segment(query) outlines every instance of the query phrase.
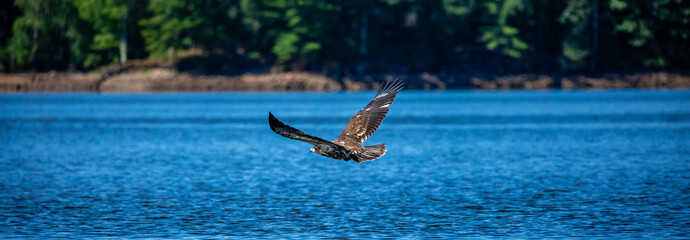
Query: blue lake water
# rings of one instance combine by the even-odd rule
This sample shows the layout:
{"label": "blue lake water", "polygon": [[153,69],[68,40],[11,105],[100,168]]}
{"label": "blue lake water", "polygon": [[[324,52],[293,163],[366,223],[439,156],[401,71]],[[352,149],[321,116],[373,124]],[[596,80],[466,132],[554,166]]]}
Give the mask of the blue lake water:
{"label": "blue lake water", "polygon": [[690,90],[554,91],[481,92],[463,91],[431,92],[403,91],[392,105],[390,114],[366,145],[387,143],[389,151],[383,158],[362,164],[329,159],[309,152],[310,145],[278,136],[268,128],[267,117],[269,110],[285,122],[308,133],[327,139],[336,138],[350,117],[372,99],[374,92],[352,93],[104,94],[0,94],[0,238],[231,238],[235,237],[324,238],[429,238],[438,237],[523,238],[572,237],[597,238],[690,238]]}

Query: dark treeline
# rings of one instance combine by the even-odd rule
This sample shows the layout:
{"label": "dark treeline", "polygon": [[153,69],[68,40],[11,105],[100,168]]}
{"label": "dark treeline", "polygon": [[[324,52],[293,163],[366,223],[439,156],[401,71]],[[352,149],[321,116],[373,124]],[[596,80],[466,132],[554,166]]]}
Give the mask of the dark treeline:
{"label": "dark treeline", "polygon": [[228,0],[16,0],[0,2],[0,72],[90,70],[101,66],[134,59],[146,59],[156,61],[173,60],[179,69],[207,73],[234,74],[246,71],[277,71],[304,70],[342,74],[383,73],[445,72],[450,74],[472,72],[512,73],[519,72],[588,73],[611,71],[633,72],[659,70],[686,70],[690,63],[690,0],[486,0]]}

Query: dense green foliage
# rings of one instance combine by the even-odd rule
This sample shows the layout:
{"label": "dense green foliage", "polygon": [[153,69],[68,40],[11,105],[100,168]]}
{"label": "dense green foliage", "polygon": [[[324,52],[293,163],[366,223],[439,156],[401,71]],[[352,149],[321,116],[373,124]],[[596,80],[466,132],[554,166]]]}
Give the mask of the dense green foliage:
{"label": "dense green foliage", "polygon": [[613,71],[687,70],[690,60],[690,1],[676,0],[568,0],[562,1],[532,0],[266,0],[17,0],[0,5],[0,71],[88,70],[103,65],[135,59],[179,60],[181,64],[191,57],[195,59],[184,64],[187,68],[204,72],[233,73],[245,71],[288,70],[308,70],[341,74],[377,73],[384,72],[407,73],[426,71],[447,73],[484,72],[504,73],[534,71],[543,72],[590,72]]}

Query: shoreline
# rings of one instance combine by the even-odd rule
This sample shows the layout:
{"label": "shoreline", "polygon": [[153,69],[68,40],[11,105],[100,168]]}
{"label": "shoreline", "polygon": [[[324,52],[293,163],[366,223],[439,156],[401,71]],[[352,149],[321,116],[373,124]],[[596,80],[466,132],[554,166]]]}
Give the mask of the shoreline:
{"label": "shoreline", "polygon": [[197,75],[176,71],[169,68],[156,67],[152,68],[116,71],[81,73],[58,72],[34,73],[0,74],[0,92],[202,92],[225,91],[248,92],[281,91],[309,91],[328,92],[378,90],[381,82],[394,77],[405,79],[407,89],[424,90],[447,90],[456,89],[479,90],[518,90],[575,89],[676,89],[690,88],[690,74],[659,72],[622,74],[576,75],[524,74],[502,75],[471,74],[463,75],[436,75],[427,73],[399,75],[380,74],[343,77],[337,80],[322,74],[307,72],[296,72],[253,74],[249,73],[235,76],[207,75]]}

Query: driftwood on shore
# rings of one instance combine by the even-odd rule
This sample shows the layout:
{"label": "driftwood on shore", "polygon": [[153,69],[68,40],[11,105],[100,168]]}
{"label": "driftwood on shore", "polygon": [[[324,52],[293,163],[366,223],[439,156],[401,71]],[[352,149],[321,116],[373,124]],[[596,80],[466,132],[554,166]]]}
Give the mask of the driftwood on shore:
{"label": "driftwood on shore", "polygon": [[147,68],[137,68],[122,66],[117,68],[112,68],[102,73],[61,73],[57,72],[39,73],[0,74],[0,91],[10,92],[33,91],[107,91],[112,92],[187,91],[353,91],[378,89],[381,82],[394,77],[404,78],[408,89],[440,90],[449,89],[580,89],[623,88],[690,88],[690,75],[664,72],[628,74],[606,74],[598,76],[560,76],[541,74],[525,74],[501,76],[473,75],[460,75],[450,76],[425,73],[412,75],[372,75],[344,77],[338,80],[319,74],[306,72],[271,73],[261,74],[246,74],[235,76],[197,75],[178,72],[167,66],[151,66]]}

